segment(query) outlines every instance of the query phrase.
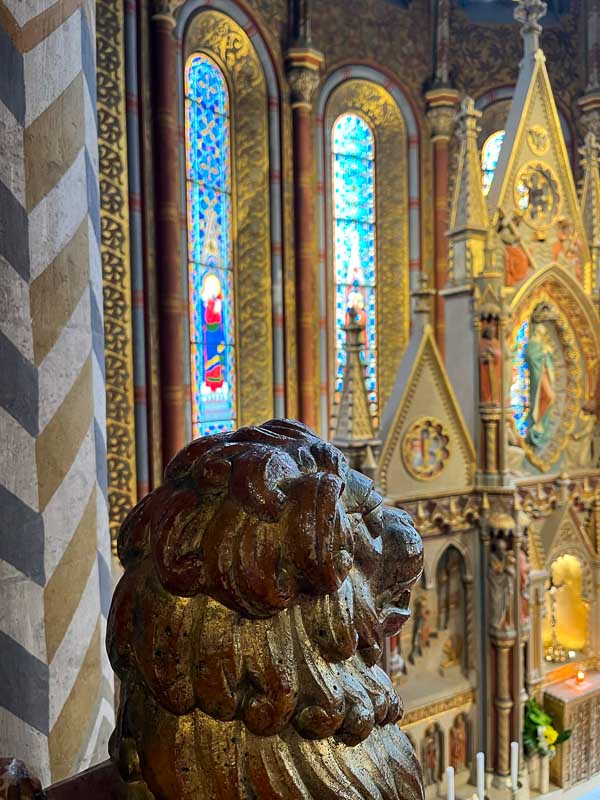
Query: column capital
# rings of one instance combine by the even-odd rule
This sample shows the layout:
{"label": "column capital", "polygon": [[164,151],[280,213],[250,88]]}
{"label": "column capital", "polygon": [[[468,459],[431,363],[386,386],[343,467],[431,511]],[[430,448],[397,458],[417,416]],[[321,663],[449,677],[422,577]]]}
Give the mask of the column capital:
{"label": "column capital", "polygon": [[173,28],[176,26],[176,13],[181,4],[181,0],[152,0],[151,5],[151,18],[153,22],[163,21]]}
{"label": "column capital", "polygon": [[324,63],[324,57],[321,52],[309,46],[298,46],[289,48],[286,54],[286,71],[291,93],[291,102],[292,108],[302,107],[311,108],[313,95],[320,81],[320,73]]}
{"label": "column capital", "polygon": [[427,117],[430,123],[432,131],[432,141],[448,141],[452,134],[456,121],[456,115],[459,105],[460,99],[460,95],[458,91],[449,87],[432,89],[425,94],[426,105],[427,109]]}

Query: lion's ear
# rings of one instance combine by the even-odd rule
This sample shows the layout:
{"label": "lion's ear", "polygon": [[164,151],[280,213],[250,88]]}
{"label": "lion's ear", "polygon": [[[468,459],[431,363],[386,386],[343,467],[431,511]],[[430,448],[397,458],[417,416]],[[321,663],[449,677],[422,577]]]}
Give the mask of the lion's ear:
{"label": "lion's ear", "polygon": [[168,505],[158,520],[153,519],[152,551],[158,575],[163,586],[171,593],[182,596],[194,596],[205,588],[206,580],[203,547],[203,536],[206,525],[215,510],[213,504],[207,501],[200,505],[195,490],[185,489],[171,493]]}
{"label": "lion's ear", "polygon": [[288,510],[285,546],[297,571],[300,584],[303,590],[311,594],[325,594],[337,591],[349,573],[353,562],[353,541],[351,527],[340,500],[344,485],[341,478],[329,472],[303,476],[289,486],[288,497],[291,502]]}
{"label": "lion's ear", "polygon": [[245,510],[253,512],[262,520],[272,522],[280,517],[287,503],[287,497],[279,486],[299,477],[300,472],[293,458],[287,452],[258,444],[248,448],[233,462],[230,483],[230,492],[240,503]]}

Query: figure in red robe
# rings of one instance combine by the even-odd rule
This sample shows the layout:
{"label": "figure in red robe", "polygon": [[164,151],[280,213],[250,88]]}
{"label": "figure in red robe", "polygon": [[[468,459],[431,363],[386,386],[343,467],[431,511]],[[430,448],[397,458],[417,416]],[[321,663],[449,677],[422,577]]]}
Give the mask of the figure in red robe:
{"label": "figure in red robe", "polygon": [[482,331],[479,348],[480,401],[484,404],[499,404],[501,400],[502,351],[500,343],[490,326],[485,326]]}
{"label": "figure in red robe", "polygon": [[204,382],[214,392],[221,388],[225,382],[225,374],[223,360],[225,348],[225,340],[223,318],[223,298],[220,280],[214,273],[210,273],[204,279],[202,288],[204,343]]}

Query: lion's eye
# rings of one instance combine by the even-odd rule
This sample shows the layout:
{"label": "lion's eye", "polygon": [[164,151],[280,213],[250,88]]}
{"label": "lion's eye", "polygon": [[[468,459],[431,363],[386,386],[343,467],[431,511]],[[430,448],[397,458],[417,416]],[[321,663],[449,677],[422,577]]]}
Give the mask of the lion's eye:
{"label": "lion's eye", "polygon": [[359,512],[364,516],[382,503],[382,497],[373,489],[373,481],[362,474],[350,469],[348,475],[344,497],[347,509],[349,513]]}
{"label": "lion's eye", "polygon": [[383,499],[381,495],[375,490],[372,487],[363,504],[363,515],[365,516],[369,514],[378,508],[382,505]]}
{"label": "lion's eye", "polygon": [[370,534],[373,538],[377,538],[383,535],[384,531],[383,510],[381,503],[363,516],[363,518],[365,523]]}

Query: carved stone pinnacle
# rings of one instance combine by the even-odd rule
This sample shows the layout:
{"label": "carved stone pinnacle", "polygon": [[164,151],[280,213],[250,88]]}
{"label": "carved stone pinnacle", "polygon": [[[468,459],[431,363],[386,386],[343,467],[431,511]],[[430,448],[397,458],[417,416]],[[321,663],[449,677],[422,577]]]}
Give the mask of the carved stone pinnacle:
{"label": "carved stone pinnacle", "polygon": [[584,144],[578,151],[581,157],[581,165],[584,170],[589,169],[598,164],[598,161],[600,153],[600,144],[594,133],[590,131],[585,135]]}
{"label": "carved stone pinnacle", "polygon": [[480,111],[476,109],[474,101],[471,97],[466,96],[461,103],[461,107],[457,117],[457,121],[461,137],[465,138],[469,135],[476,137],[480,130],[478,122],[482,115]]}
{"label": "carved stone pinnacle", "polygon": [[547,12],[547,3],[542,0],[514,0],[517,4],[514,13],[514,18],[522,24],[521,31],[521,35],[524,40],[525,46],[525,56],[532,56],[539,48],[539,40],[542,30],[539,20],[545,16]]}

